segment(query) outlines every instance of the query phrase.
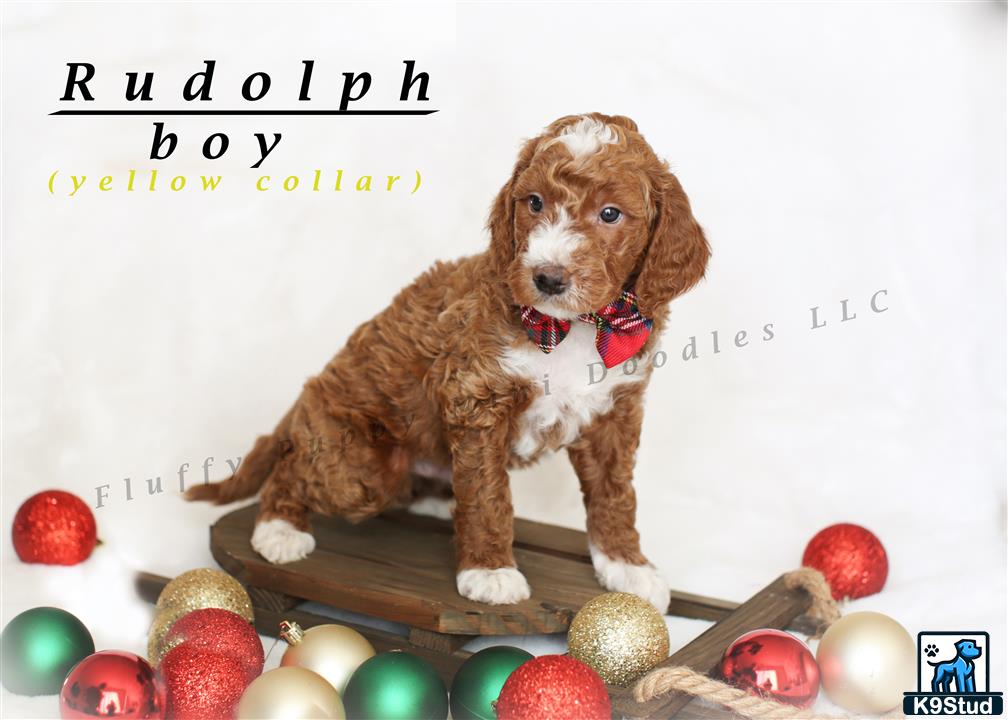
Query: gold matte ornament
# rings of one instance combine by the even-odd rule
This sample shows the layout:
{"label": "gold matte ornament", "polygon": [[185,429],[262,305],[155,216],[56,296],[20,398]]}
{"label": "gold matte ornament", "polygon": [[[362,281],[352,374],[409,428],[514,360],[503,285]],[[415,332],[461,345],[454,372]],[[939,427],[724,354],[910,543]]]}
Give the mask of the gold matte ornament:
{"label": "gold matte ornament", "polygon": [[261,675],[252,682],[241,696],[236,713],[237,720],[312,720],[316,719],[345,720],[345,711],[339,694],[326,680],[313,671],[299,667],[278,667]]}
{"label": "gold matte ornament", "polygon": [[917,677],[917,660],[915,642],[905,628],[890,617],[877,612],[855,612],[847,615],[833,623],[821,638],[816,655],[820,671],[822,686],[831,702],[853,712],[875,715],[881,714],[899,705],[903,699],[903,692],[914,689]]}
{"label": "gold matte ornament", "polygon": [[223,571],[207,568],[201,568],[185,572],[168,583],[159,596],[155,609],[155,614],[149,634],[148,647],[148,658],[155,666],[170,649],[163,646],[164,637],[174,622],[190,611],[207,608],[221,608],[236,613],[252,624],[254,617],[251,600],[245,589],[237,580]]}
{"label": "gold matte ornament", "polygon": [[280,623],[280,636],[290,644],[281,660],[280,666],[298,666],[314,671],[323,677],[342,695],[350,677],[361,664],[376,654],[374,647],[363,635],[349,627],[336,624],[325,624],[302,630],[298,624],[286,620]]}
{"label": "gold matte ornament", "polygon": [[616,686],[628,686],[669,656],[669,634],[662,615],[649,603],[635,595],[617,592],[611,592],[597,596],[584,605],[574,618],[568,632],[568,649],[571,656],[583,662],[597,672],[605,683]]}

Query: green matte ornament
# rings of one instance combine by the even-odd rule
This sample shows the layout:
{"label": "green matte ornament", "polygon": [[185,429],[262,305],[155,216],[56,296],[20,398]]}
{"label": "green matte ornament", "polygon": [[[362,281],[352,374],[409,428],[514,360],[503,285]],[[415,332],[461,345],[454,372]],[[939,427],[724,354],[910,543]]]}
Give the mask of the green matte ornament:
{"label": "green matte ornament", "polygon": [[484,649],[474,654],[464,662],[457,672],[452,683],[450,697],[451,717],[455,720],[496,720],[496,714],[492,704],[496,701],[506,680],[517,667],[533,658],[532,654],[514,646],[496,646]]}
{"label": "green matte ornament", "polygon": [[92,636],[83,623],[70,613],[55,607],[38,607],[26,611],[13,618],[4,629],[0,641],[1,649],[2,685],[11,692],[20,695],[46,695],[59,693],[66,675],[79,661],[95,652]]}
{"label": "green matte ornament", "polygon": [[448,713],[448,698],[444,684],[435,670],[428,662],[410,653],[399,651],[391,651],[376,655],[359,666],[348,681],[343,697],[346,716],[355,720],[446,720]]}

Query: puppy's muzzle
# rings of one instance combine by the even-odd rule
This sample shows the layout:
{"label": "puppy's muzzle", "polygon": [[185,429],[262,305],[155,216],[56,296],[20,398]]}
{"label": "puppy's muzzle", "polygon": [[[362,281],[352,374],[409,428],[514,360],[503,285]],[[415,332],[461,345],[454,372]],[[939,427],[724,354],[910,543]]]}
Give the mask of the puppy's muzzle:
{"label": "puppy's muzzle", "polygon": [[543,293],[552,296],[562,294],[566,289],[568,284],[564,268],[558,265],[543,265],[533,269],[533,281],[537,289]]}

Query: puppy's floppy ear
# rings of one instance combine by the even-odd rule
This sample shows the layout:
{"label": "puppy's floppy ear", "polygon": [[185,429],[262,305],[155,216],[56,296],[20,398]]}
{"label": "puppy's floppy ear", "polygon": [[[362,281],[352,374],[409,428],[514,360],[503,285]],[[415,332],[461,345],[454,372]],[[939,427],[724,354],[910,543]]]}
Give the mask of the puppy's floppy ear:
{"label": "puppy's floppy ear", "polygon": [[650,190],[656,213],[652,223],[651,235],[643,262],[635,284],[639,307],[644,315],[653,316],[665,305],[694,286],[704,275],[710,254],[710,248],[700,226],[693,217],[689,201],[678,180],[663,163],[661,170],[652,177]]}
{"label": "puppy's floppy ear", "polygon": [[518,177],[529,165],[538,147],[541,138],[534,138],[525,142],[520,152],[511,177],[498,193],[491,208],[487,223],[491,238],[489,252],[492,265],[498,274],[504,275],[515,255],[516,243],[514,228],[515,197],[513,197],[514,187]]}

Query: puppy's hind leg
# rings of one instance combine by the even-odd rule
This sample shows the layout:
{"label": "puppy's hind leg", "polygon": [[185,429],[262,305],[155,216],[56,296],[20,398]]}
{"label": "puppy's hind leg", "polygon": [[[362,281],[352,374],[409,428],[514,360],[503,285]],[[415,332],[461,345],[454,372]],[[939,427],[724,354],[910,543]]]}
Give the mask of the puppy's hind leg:
{"label": "puppy's hind leg", "polygon": [[451,484],[452,478],[450,468],[428,461],[415,461],[411,467],[412,485],[410,503],[407,509],[411,514],[423,515],[451,521],[455,504]]}
{"label": "puppy's hind leg", "polygon": [[283,563],[302,559],[316,548],[309,521],[309,512],[339,515],[353,523],[375,515],[408,491],[409,454],[378,419],[360,410],[348,410],[341,404],[348,401],[336,398],[317,379],[307,382],[291,422],[289,451],[274,468],[261,493],[260,513],[252,540],[254,549],[273,563]]}
{"label": "puppy's hind leg", "polygon": [[261,494],[260,511],[251,540],[252,547],[267,560],[278,565],[302,559],[314,550],[315,544],[308,518],[308,508],[301,499],[298,489],[298,480],[293,475],[290,467],[291,461],[288,457],[276,465]]}

